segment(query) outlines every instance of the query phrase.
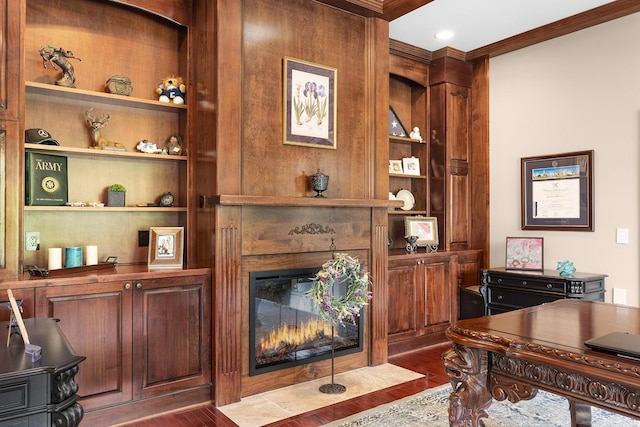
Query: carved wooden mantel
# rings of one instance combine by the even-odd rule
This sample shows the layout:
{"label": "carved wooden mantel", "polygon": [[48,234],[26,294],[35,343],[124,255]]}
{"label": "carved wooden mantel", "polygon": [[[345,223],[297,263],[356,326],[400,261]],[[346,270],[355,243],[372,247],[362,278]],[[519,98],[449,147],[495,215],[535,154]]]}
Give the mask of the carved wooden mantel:
{"label": "carved wooden mantel", "polygon": [[387,362],[386,282],[387,278],[387,216],[388,208],[400,207],[404,202],[395,200],[233,195],[215,195],[200,201],[202,207],[212,207],[215,211],[215,267],[213,275],[213,317],[214,327],[213,376],[215,383],[214,403],[219,406],[238,401],[242,397],[317,378],[331,374],[329,360],[254,376],[249,376],[248,339],[249,273],[253,271],[266,271],[320,266],[332,256],[332,252],[347,252],[365,264],[372,277],[374,298],[365,312],[364,351],[340,357],[336,361],[336,372]]}

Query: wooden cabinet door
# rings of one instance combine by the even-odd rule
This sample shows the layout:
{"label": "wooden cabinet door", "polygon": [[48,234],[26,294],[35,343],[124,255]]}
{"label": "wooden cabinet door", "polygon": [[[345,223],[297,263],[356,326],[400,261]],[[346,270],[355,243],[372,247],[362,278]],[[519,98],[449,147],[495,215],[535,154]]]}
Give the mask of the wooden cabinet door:
{"label": "wooden cabinet door", "polygon": [[134,315],[133,332],[134,340],[134,399],[144,398],[172,391],[205,384],[211,381],[211,338],[210,296],[210,275],[201,275],[143,280],[134,283],[134,297],[133,301]]}
{"label": "wooden cabinet door", "polygon": [[432,261],[428,259],[421,265],[424,279],[421,281],[424,287],[422,291],[424,295],[424,302],[422,324],[425,332],[434,332],[433,329],[437,329],[446,328],[450,324],[455,307],[453,300],[454,289],[456,290],[455,294],[457,297],[457,287],[452,285],[450,263],[450,256],[436,261]]}
{"label": "wooden cabinet door", "polygon": [[76,354],[87,357],[75,378],[79,386],[80,402],[85,410],[96,408],[131,400],[132,396],[132,334],[131,329],[132,295],[131,282],[112,282],[106,283],[36,288],[36,317],[52,317],[60,319],[60,327]]}
{"label": "wooden cabinet door", "polygon": [[421,317],[417,310],[422,306],[423,294],[418,290],[422,290],[422,270],[417,263],[415,259],[389,262],[388,277],[388,338],[389,342],[394,342],[417,336],[419,329],[418,319]]}
{"label": "wooden cabinet door", "polygon": [[20,29],[23,21],[23,6],[24,2],[11,0],[0,0],[0,20],[3,24],[0,27],[0,41],[3,41],[4,46],[0,51],[0,119],[17,120],[19,116],[19,90],[21,82],[20,75],[20,53],[23,51],[22,46],[22,41]]}

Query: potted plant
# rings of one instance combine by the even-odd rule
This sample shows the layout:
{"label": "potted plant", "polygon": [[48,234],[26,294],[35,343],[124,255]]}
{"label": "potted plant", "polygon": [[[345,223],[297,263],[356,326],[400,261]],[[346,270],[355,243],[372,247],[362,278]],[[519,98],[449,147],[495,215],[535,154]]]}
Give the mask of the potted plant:
{"label": "potted plant", "polygon": [[119,184],[113,184],[108,187],[108,201],[107,206],[112,207],[125,207],[125,197],[126,189],[123,185]]}

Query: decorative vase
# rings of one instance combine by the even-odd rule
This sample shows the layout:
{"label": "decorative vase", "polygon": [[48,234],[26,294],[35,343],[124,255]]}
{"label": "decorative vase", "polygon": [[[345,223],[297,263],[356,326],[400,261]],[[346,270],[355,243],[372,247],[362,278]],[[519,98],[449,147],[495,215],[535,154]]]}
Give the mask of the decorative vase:
{"label": "decorative vase", "polygon": [[325,197],[321,194],[327,190],[328,183],[329,177],[321,172],[320,169],[317,169],[317,173],[311,176],[311,183],[313,190],[317,193],[314,197]]}
{"label": "decorative vase", "polygon": [[107,206],[112,207],[124,207],[125,205],[125,192],[118,192],[108,191],[108,201]]}

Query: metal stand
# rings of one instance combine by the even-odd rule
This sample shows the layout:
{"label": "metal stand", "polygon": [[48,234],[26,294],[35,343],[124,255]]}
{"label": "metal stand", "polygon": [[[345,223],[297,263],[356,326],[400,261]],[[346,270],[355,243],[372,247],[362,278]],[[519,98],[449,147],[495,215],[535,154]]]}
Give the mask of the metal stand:
{"label": "metal stand", "polygon": [[322,385],[319,389],[322,393],[331,394],[340,394],[346,392],[346,387],[342,385],[335,383],[334,378],[334,336],[335,338],[334,331],[334,326],[332,323],[332,330],[331,353],[331,384]]}

